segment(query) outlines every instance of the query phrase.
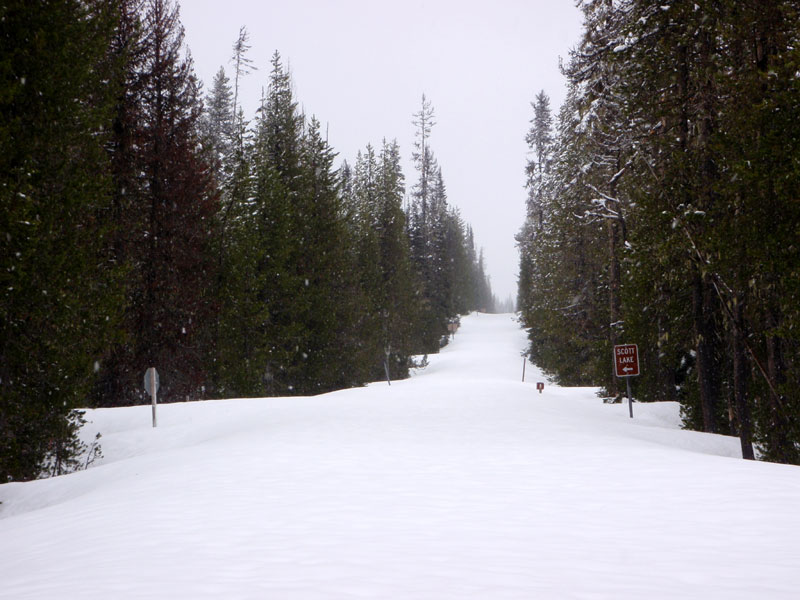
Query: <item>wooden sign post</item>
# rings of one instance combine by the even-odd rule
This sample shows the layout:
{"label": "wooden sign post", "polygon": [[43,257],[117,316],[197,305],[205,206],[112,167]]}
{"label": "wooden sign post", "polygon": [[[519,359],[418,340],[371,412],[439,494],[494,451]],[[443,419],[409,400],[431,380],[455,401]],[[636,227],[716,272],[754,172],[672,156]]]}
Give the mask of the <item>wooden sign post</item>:
{"label": "wooden sign post", "polygon": [[629,402],[629,417],[633,418],[632,400],[631,391],[630,378],[640,375],[638,353],[638,346],[635,344],[627,344],[623,345],[614,345],[614,357],[615,373],[618,378],[625,378],[627,386],[627,394]]}

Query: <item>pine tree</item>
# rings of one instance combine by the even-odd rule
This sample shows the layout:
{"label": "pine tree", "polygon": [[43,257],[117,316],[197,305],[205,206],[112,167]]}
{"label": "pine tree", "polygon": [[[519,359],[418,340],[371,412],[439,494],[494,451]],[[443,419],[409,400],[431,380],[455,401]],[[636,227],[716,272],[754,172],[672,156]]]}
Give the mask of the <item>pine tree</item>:
{"label": "pine tree", "polygon": [[[546,368],[552,364],[563,382],[574,376],[573,367],[606,355],[602,324],[606,318],[645,348],[643,376],[637,380],[638,398],[679,400],[686,427],[739,434],[744,458],[752,458],[754,440],[765,457],[781,462],[798,462],[798,402],[792,390],[798,380],[797,343],[790,331],[798,313],[789,299],[796,292],[795,205],[797,167],[791,160],[797,135],[790,98],[796,94],[797,29],[793,25],[799,12],[796,2],[673,2],[664,6],[635,0],[619,3],[589,0],[580,4],[586,16],[586,33],[566,69],[573,86],[561,114],[553,164],[545,179],[544,223],[535,243],[523,248],[520,299],[527,302],[523,316],[531,328],[532,354]],[[607,244],[602,244],[598,224],[606,223]],[[529,220],[519,238],[532,239]],[[610,256],[606,269],[597,259]]]}
{"label": "pine tree", "polygon": [[432,253],[432,222],[435,217],[432,208],[434,188],[438,166],[430,148],[431,131],[434,124],[434,112],[430,103],[423,94],[420,111],[414,114],[414,124],[417,128],[413,159],[419,177],[412,189],[412,198],[408,214],[408,223],[410,252],[419,285],[417,290],[419,318],[417,320],[419,330],[414,337],[419,342],[418,353],[430,353],[438,350],[440,340],[446,331],[446,323],[441,320],[442,311],[436,305],[437,301],[434,295],[434,279],[437,269],[438,258]]}
{"label": "pine tree", "polygon": [[239,147],[234,123],[232,91],[229,80],[222,66],[214,78],[210,92],[205,101],[205,109],[201,125],[203,140],[208,152],[207,160],[211,166],[216,184],[223,190],[228,189],[233,168],[234,150]]}
{"label": "pine tree", "polygon": [[366,359],[369,364],[370,379],[377,379],[382,377],[385,342],[383,332],[384,321],[383,266],[381,259],[380,218],[381,191],[379,187],[379,169],[376,155],[373,146],[369,143],[364,150],[358,152],[353,171],[351,197],[352,205],[353,233],[359,286],[364,296],[361,319],[360,336]]}
{"label": "pine tree", "polygon": [[298,110],[291,88],[291,78],[275,52],[268,90],[259,111],[251,155],[252,197],[235,203],[230,258],[230,281],[223,316],[224,341],[220,367],[220,388],[241,395],[286,395],[319,393],[363,383],[367,377],[358,336],[362,296],[356,277],[357,271],[348,250],[354,245],[339,191],[339,179],[332,166],[335,154],[322,137],[318,120],[312,118],[308,125]]}
{"label": "pine tree", "polygon": [[356,339],[362,294],[358,288],[348,253],[351,243],[342,215],[333,164],[335,154],[321,135],[319,122],[312,117],[302,141],[301,163],[302,167],[301,185],[295,206],[295,245],[292,264],[303,284],[297,297],[302,308],[296,319],[301,319],[307,330],[304,347],[301,347],[301,376],[295,387],[298,393],[319,393],[362,384],[368,379]]}
{"label": "pine tree", "polygon": [[0,10],[0,128],[0,254],[2,258],[0,304],[0,481],[32,479],[45,473],[58,474],[75,466],[75,455],[83,449],[76,435],[82,419],[77,407],[85,406],[97,363],[116,323],[118,271],[108,259],[111,190],[105,149],[113,99],[107,50],[114,20],[105,3],[51,0],[33,5],[27,2],[4,2]]}
{"label": "pine tree", "polygon": [[[136,156],[141,143],[141,132],[143,80],[140,76],[146,53],[141,16],[144,0],[126,0],[120,2],[112,37],[108,49],[109,59],[113,67],[111,75],[115,98],[108,149],[112,192],[110,217],[114,225],[110,232],[109,259],[128,274],[132,272],[142,236],[142,219],[139,211],[142,204],[141,163]],[[133,340],[130,336],[131,328],[128,319],[123,318],[119,333],[103,353],[91,404],[96,405],[124,404],[131,401],[133,380],[130,376]],[[124,287],[125,296],[119,304],[124,313],[128,310],[131,294],[131,284],[127,281]]]}
{"label": "pine tree", "polygon": [[104,405],[131,404],[144,398],[139,379],[145,368],[153,365],[161,371],[161,396],[165,402],[203,397],[208,380],[206,353],[214,353],[214,307],[211,295],[214,265],[211,252],[217,203],[211,172],[201,156],[199,129],[202,108],[190,58],[183,57],[183,32],[176,7],[165,0],[147,0],[140,14],[122,13],[120,40],[124,39],[124,57],[134,47],[136,60],[124,78],[123,100],[119,104],[113,162],[122,169],[114,174],[123,182],[118,189],[120,220],[127,225],[119,256],[128,267],[128,296],[125,319],[126,339],[110,351],[103,365],[103,384],[99,390],[99,402]]}
{"label": "pine tree", "polygon": [[526,136],[526,141],[532,154],[527,165],[527,186],[529,191],[528,204],[528,214],[534,219],[535,225],[541,228],[543,224],[543,214],[542,197],[544,185],[544,179],[551,161],[552,143],[552,117],[549,97],[542,89],[537,95],[532,105],[534,112],[530,130]]}
{"label": "pine tree", "polygon": [[265,333],[269,348],[266,364],[269,394],[282,394],[293,393],[299,377],[298,368],[308,332],[304,323],[295,318],[295,311],[299,309],[297,296],[304,282],[300,280],[292,263],[294,256],[293,244],[297,243],[295,202],[297,198],[296,184],[301,176],[300,152],[303,121],[292,94],[290,75],[283,68],[278,52],[273,55],[269,89],[260,111],[254,151],[256,179],[255,199],[260,223],[260,258],[257,272],[260,279],[267,278],[260,288],[259,299],[269,310]]}
{"label": "pine tree", "polygon": [[381,347],[386,358],[386,367],[393,379],[406,378],[413,350],[411,332],[414,326],[415,315],[412,292],[416,285],[410,260],[406,227],[406,218],[402,206],[405,191],[399,147],[396,141],[388,142],[384,139],[379,156],[377,187],[378,192],[375,223],[378,236],[378,261],[381,273],[381,283],[378,299],[377,309],[382,321]]}
{"label": "pine tree", "polygon": [[542,227],[538,226],[537,211],[531,211],[518,238],[521,251],[520,285],[519,298],[523,321],[528,329],[531,345],[529,351],[530,358],[565,384],[576,385],[597,383],[600,374],[606,374],[608,361],[597,341],[604,339],[608,321],[600,302],[600,295],[605,288],[603,279],[606,256],[596,232],[599,228],[595,218],[582,218],[591,208],[592,189],[586,183],[587,166],[593,163],[592,147],[582,125],[579,109],[581,99],[574,84],[559,114],[553,160],[548,171],[543,172],[541,193],[535,195],[541,202]]}
{"label": "pine tree", "polygon": [[244,144],[244,133],[246,129],[246,125],[243,118],[243,112],[239,103],[239,99],[240,79],[256,70],[252,60],[246,55],[251,48],[249,41],[249,34],[244,26],[242,26],[236,41],[233,46],[233,54],[230,60],[234,65],[234,80],[232,109],[233,131],[236,137],[235,143],[240,154],[243,150]]}
{"label": "pine tree", "polygon": [[220,390],[242,396],[289,394],[295,389],[297,359],[303,346],[304,324],[293,317],[294,299],[300,288],[292,263],[292,241],[296,232],[292,212],[297,193],[296,185],[301,175],[300,156],[302,120],[297,113],[289,78],[276,51],[273,57],[269,88],[261,103],[256,122],[252,147],[248,152],[250,195],[241,197],[234,205],[235,216],[232,220],[230,262],[230,283],[226,291],[222,329],[224,333],[219,366]]}
{"label": "pine tree", "polygon": [[531,156],[526,167],[528,195],[526,207],[526,219],[522,229],[516,238],[520,253],[519,285],[518,304],[524,315],[529,311],[529,296],[533,291],[533,257],[537,244],[537,234],[540,234],[544,225],[544,215],[546,207],[545,192],[545,179],[550,167],[553,142],[552,119],[549,98],[542,89],[532,104],[534,115],[526,138]]}
{"label": "pine tree", "polygon": [[421,241],[420,244],[424,247],[428,242],[429,205],[431,201],[430,197],[436,174],[436,163],[430,148],[430,138],[432,128],[435,124],[435,116],[433,107],[423,93],[420,111],[414,114],[413,124],[417,128],[415,146],[415,150],[412,155],[414,163],[419,175],[418,180],[412,191],[412,195],[417,205]]}
{"label": "pine tree", "polygon": [[440,338],[448,333],[446,326],[449,319],[455,316],[453,301],[453,293],[454,275],[451,261],[455,259],[454,253],[457,242],[450,239],[455,233],[447,200],[447,194],[441,170],[438,165],[431,178],[427,220],[427,255],[424,263],[426,275],[425,284],[426,295],[430,304],[432,321],[429,331]]}
{"label": "pine tree", "polygon": [[728,101],[714,135],[722,160],[716,193],[727,200],[725,209],[716,217],[713,238],[701,241],[715,293],[720,297],[732,362],[731,369],[733,432],[740,435],[744,457],[753,458],[752,441],[757,441],[762,454],[769,460],[797,464],[800,460],[798,451],[800,402],[794,390],[800,378],[797,362],[798,342],[790,332],[799,314],[790,299],[797,289],[795,275],[800,261],[792,240],[796,239],[798,177],[796,164],[798,132],[797,120],[790,117],[797,91],[796,75],[798,30],[794,23],[800,12],[797,2],[724,3],[719,27],[725,64],[730,68],[720,84]]}
{"label": "pine tree", "polygon": [[[607,342],[601,351],[603,357],[608,356],[625,332],[622,310],[622,282],[621,265],[623,249],[626,239],[626,219],[630,203],[626,195],[625,185],[633,149],[632,130],[621,117],[622,107],[619,98],[619,91],[624,82],[624,75],[614,60],[604,58],[619,47],[623,29],[620,9],[609,2],[593,1],[584,4],[586,31],[580,48],[573,55],[572,60],[566,71],[576,89],[584,91],[577,99],[581,120],[582,143],[586,145],[589,160],[582,169],[581,185],[590,191],[589,203],[581,218],[590,226],[602,223],[607,237],[605,252],[605,267],[598,296],[606,300],[608,308],[601,313],[606,321],[601,326]],[[617,380],[609,364],[603,382],[609,395],[617,395]]]}

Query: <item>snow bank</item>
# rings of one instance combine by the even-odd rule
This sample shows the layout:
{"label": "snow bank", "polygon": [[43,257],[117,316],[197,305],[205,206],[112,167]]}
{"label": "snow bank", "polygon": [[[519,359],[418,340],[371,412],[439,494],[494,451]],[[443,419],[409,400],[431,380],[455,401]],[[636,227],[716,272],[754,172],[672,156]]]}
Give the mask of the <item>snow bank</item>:
{"label": "snow bank", "polygon": [[520,382],[525,335],[510,315],[471,315],[451,343],[412,379],[308,398],[243,399],[160,406],[158,429],[151,428],[149,406],[88,411],[87,439],[102,431],[103,462],[89,470],[49,480],[0,485],[0,599],[204,599],[362,599],[701,598],[796,598],[800,580],[800,469],[741,460],[736,439],[679,430],[677,405],[635,405],[635,419],[629,420],[626,405],[604,405],[592,389],[559,388],[548,384],[541,395],[534,387],[541,374],[529,364],[525,383]]}

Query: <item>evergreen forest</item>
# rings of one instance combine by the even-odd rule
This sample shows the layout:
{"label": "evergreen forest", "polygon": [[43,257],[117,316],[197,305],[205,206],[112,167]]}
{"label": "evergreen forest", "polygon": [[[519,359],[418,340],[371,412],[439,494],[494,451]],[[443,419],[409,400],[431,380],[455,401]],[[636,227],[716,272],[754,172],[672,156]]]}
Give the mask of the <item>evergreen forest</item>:
{"label": "evergreen forest", "polygon": [[554,115],[545,90],[535,96],[527,140],[529,147],[527,216],[517,238],[520,251],[519,308],[530,339],[528,357],[563,385],[602,385],[610,402],[621,397],[626,385],[613,374],[612,347],[624,343],[638,343],[642,373],[631,382],[636,400],[680,402],[685,428],[740,437],[743,457],[800,465],[800,70],[800,4],[795,0],[675,0],[657,3],[640,0],[583,0],[584,28],[580,42],[561,66],[569,86],[566,100]]}
{"label": "evergreen forest", "polygon": [[[472,230],[449,201],[441,168],[432,149],[434,112],[425,96],[412,116],[417,135],[410,186],[401,168],[401,148],[388,137],[347,160],[337,159],[319,119],[300,110],[289,71],[276,51],[269,65],[253,64],[246,28],[232,41],[232,57],[203,92],[185,44],[177,4],[171,0],[7,0],[0,5],[0,473],[0,482],[25,480],[72,471],[87,463],[87,447],[76,437],[83,420],[81,408],[125,406],[149,402],[142,385],[144,370],[154,365],[160,373],[160,403],[212,398],[311,395],[382,379],[405,378],[419,357],[439,351],[457,317],[475,309],[493,311],[495,301]],[[264,78],[264,92],[255,115],[244,115],[239,90],[243,77]],[[777,306],[775,318],[788,325],[794,314]]]}

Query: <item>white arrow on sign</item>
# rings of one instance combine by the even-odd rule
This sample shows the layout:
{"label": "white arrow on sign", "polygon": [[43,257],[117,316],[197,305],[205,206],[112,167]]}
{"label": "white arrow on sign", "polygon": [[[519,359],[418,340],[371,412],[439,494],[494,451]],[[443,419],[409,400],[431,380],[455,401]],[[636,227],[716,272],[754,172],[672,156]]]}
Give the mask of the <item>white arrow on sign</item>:
{"label": "white arrow on sign", "polygon": [[624,372],[628,372],[633,371],[633,368],[625,366],[622,370]]}

